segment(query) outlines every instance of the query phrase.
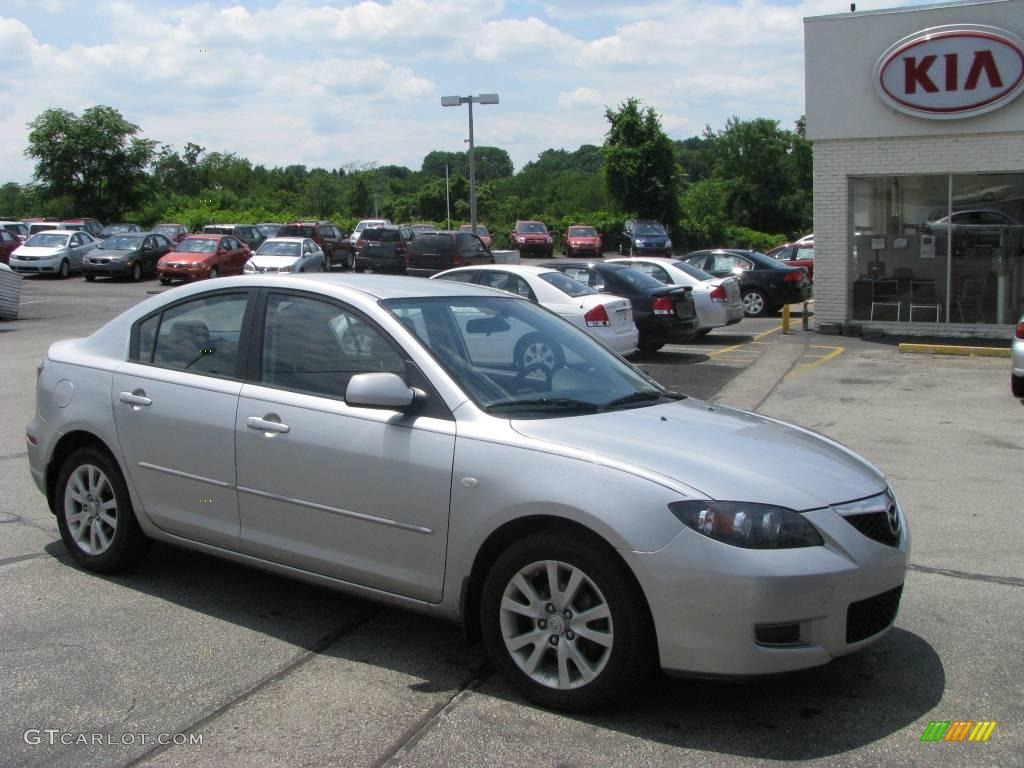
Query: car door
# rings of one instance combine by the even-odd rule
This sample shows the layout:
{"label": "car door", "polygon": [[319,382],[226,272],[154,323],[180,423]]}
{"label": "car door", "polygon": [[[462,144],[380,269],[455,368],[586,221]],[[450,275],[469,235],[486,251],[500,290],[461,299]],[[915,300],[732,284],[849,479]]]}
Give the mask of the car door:
{"label": "car door", "polygon": [[225,256],[228,270],[233,273],[241,273],[244,268],[244,264],[247,259],[247,252],[240,240],[232,236],[228,236],[221,242],[225,245],[226,251]]}
{"label": "car door", "polygon": [[360,372],[393,371],[411,383],[417,373],[398,344],[357,310],[342,303],[298,291],[268,290],[256,311],[259,322],[252,376],[242,389],[236,423],[239,504],[241,517],[241,547],[251,555],[384,591],[433,602],[439,601],[442,591],[456,425],[436,395],[428,395],[427,404],[442,412],[436,416],[429,410],[407,415],[398,411],[348,406],[344,397],[349,378]]}
{"label": "car door", "polygon": [[148,518],[161,529],[178,536],[236,550],[239,526],[235,468],[235,417],[241,385],[240,348],[244,348],[249,300],[253,290],[223,290],[177,303],[141,320],[133,330],[130,357],[118,367],[113,378],[112,403],[116,430],[127,473]]}

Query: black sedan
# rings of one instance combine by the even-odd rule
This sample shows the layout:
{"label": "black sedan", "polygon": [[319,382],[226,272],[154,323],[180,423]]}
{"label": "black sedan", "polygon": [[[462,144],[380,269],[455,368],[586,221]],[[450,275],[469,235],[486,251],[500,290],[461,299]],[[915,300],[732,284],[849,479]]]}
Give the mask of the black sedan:
{"label": "black sedan", "polygon": [[172,250],[174,245],[166,236],[156,233],[130,233],[113,235],[104,240],[82,260],[82,267],[85,280],[92,282],[98,276],[127,277],[136,282],[142,279],[144,274],[156,274],[156,265],[160,257]]}
{"label": "black sedan", "polygon": [[698,335],[699,323],[690,286],[668,286],[639,271],[619,263],[572,261],[556,261],[547,265],[599,291],[627,298],[632,302],[634,320],[639,333],[638,347],[643,352],[654,352],[667,343],[683,343],[693,339]]}
{"label": "black sedan", "polygon": [[717,277],[737,276],[740,282],[741,296],[745,314],[749,317],[759,317],[778,310],[784,305],[806,301],[811,297],[811,283],[806,268],[788,266],[771,257],[756,251],[736,249],[716,249],[691,252],[683,257],[684,261]]}

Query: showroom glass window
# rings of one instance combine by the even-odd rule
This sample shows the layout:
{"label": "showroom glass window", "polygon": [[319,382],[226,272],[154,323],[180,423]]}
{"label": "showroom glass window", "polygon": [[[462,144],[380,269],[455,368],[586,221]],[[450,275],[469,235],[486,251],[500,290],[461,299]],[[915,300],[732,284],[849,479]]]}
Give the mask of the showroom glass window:
{"label": "showroom glass window", "polygon": [[854,320],[980,324],[1013,324],[1024,310],[1024,174],[994,174],[960,175],[939,174],[916,176],[854,177],[850,182],[850,206],[853,235],[852,316]]}

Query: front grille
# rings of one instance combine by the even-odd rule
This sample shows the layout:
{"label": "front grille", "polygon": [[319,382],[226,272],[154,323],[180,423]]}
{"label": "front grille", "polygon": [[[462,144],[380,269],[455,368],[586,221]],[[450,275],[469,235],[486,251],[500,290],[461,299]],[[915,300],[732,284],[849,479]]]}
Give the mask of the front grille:
{"label": "front grille", "polygon": [[893,623],[899,608],[903,584],[893,589],[870,598],[853,603],[849,606],[847,614],[846,643],[851,644],[866,639],[880,632]]}
{"label": "front grille", "polygon": [[899,531],[893,532],[889,522],[888,512],[874,512],[864,514],[844,516],[845,520],[864,535],[884,545],[895,547],[899,544]]}

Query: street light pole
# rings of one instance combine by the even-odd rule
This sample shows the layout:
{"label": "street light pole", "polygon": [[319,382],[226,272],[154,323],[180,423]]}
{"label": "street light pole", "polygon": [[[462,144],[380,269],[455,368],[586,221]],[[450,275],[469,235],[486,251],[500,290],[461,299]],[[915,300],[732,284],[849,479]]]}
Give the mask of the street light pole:
{"label": "street light pole", "polygon": [[473,103],[485,104],[499,104],[499,94],[491,93],[474,96],[452,96],[442,97],[441,102],[443,107],[468,105],[469,131],[469,173],[471,220],[472,231],[476,234],[477,226],[477,212],[475,170],[475,153],[473,119]]}

